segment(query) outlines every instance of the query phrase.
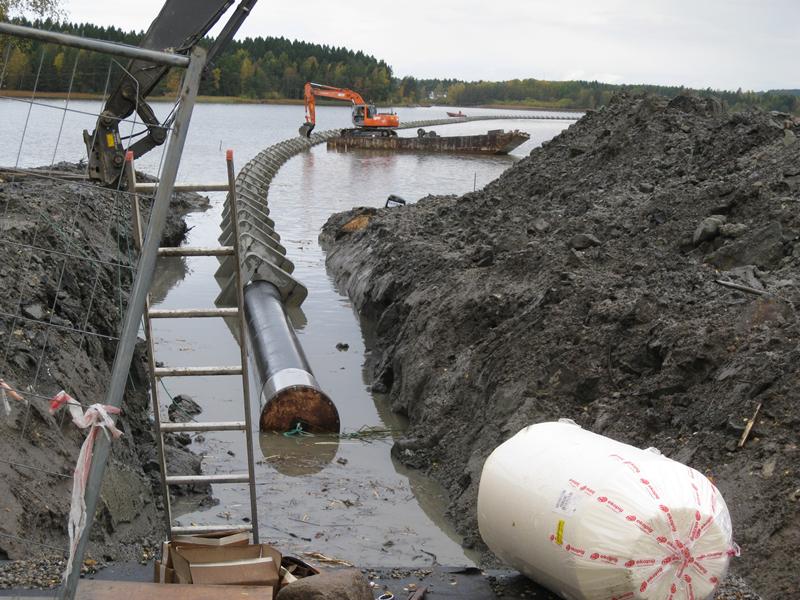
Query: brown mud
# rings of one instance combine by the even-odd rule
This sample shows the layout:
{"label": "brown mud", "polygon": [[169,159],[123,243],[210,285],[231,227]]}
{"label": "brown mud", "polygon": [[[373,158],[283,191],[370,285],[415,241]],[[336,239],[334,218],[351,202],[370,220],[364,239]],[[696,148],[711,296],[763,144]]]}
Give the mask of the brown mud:
{"label": "brown mud", "polygon": [[[70,504],[72,473],[84,435],[66,416],[49,414],[49,398],[62,389],[85,405],[103,403],[117,343],[108,337],[117,336],[131,279],[129,266],[135,254],[132,244],[129,196],[80,182],[4,173],[0,174],[0,346],[0,376],[26,398],[27,405],[11,398],[9,415],[0,407],[0,559],[58,557],[67,547],[67,516]],[[94,560],[140,560],[163,538],[159,471],[150,415],[143,347],[141,343],[134,357],[118,427],[124,435],[113,443],[89,551]],[[179,194],[174,198],[162,244],[179,245],[188,230],[182,216],[190,211],[205,209],[209,200],[196,194]],[[201,459],[173,441],[168,448],[169,462],[177,471],[200,473]],[[28,569],[31,585],[56,584],[58,569]],[[178,489],[177,493],[191,496],[198,502],[210,502],[210,489]],[[78,176],[82,171],[74,164],[58,164],[53,170]],[[0,574],[0,588],[16,583],[19,578]],[[72,330],[83,329],[98,335],[82,335]]]}
{"label": "brown mud", "polygon": [[[653,446],[704,473],[717,484],[728,504],[742,555],[731,564],[765,600],[795,598],[800,557],[800,454],[798,450],[800,355],[797,307],[800,302],[800,125],[790,117],[757,111],[729,114],[717,100],[619,95],[605,108],[587,115],[483,189],[460,197],[426,197],[414,205],[385,209],[357,209],[331,217],[321,234],[329,269],[362,314],[376,322],[378,342],[374,389],[388,390],[393,409],[408,416],[411,428],[393,449],[399,459],[438,478],[450,493],[450,514],[469,545],[485,551],[477,531],[476,496],[483,460],[495,447],[531,423],[568,417],[590,430],[641,447]],[[743,447],[738,447],[746,424],[760,406],[759,416]]]}

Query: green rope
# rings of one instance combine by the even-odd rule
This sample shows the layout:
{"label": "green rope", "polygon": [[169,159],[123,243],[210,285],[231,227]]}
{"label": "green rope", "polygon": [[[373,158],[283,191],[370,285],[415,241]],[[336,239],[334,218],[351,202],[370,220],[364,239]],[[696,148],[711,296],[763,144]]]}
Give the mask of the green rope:
{"label": "green rope", "polygon": [[283,433],[283,436],[290,437],[313,437],[314,434],[307,432],[303,430],[302,423],[298,422],[293,429],[290,430]]}

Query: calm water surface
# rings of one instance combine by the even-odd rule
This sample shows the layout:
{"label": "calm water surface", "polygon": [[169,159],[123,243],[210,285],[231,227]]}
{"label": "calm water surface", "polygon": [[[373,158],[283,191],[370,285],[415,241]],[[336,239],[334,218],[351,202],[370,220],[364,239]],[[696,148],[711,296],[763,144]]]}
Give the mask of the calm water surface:
{"label": "calm water surface", "polygon": [[[532,138],[508,157],[332,152],[320,145],[286,162],[272,183],[268,203],[288,256],[296,265],[294,276],[307,286],[310,294],[300,310],[291,315],[315,376],[337,405],[345,433],[367,426],[401,431],[406,424],[389,410],[386,399],[369,392],[370,375],[364,367],[368,355],[362,328],[349,300],[338,293],[325,269],[324,255],[317,242],[318,231],[332,213],[359,205],[382,206],[390,193],[412,202],[429,194],[462,194],[493,180],[517,160],[570,124],[563,121],[502,120],[433,127],[441,135],[485,133],[489,129],[519,129],[529,132]],[[434,482],[391,461],[392,435],[368,439],[308,438],[300,440],[259,435],[257,474],[262,535],[289,552],[316,551],[364,566],[428,564],[435,558],[442,564],[471,564],[456,535],[444,518],[443,492]],[[225,180],[225,149],[234,148],[237,168],[270,144],[294,136],[304,119],[301,106],[200,104],[195,109],[179,174],[181,182],[219,182]],[[63,160],[75,162],[85,155],[80,131],[94,127],[92,115],[58,110],[65,102],[49,101],[28,111],[28,104],[0,99],[0,165],[39,166]],[[155,321],[158,359],[168,365],[185,366],[237,364],[239,350],[226,324],[219,319]],[[218,263],[214,258],[161,259],[154,296],[161,308],[209,307],[220,290],[213,276]],[[168,379],[163,382],[170,395],[188,393],[205,409],[199,421],[241,418],[241,387],[236,378],[212,377],[192,380]],[[227,431],[194,440],[190,447],[204,456],[205,473],[245,470],[243,436]],[[182,523],[239,522],[248,513],[246,489],[240,485],[217,485],[213,491],[221,504],[209,510],[188,512],[179,517]],[[188,216],[190,245],[216,245],[224,194],[210,194],[211,209]],[[317,109],[318,130],[349,126],[349,108],[322,106]],[[444,107],[398,109],[401,121],[446,117]],[[137,169],[157,174],[162,153],[160,148],[137,162]],[[100,102],[71,101],[68,108],[96,114]],[[515,111],[464,108],[466,114],[511,114]],[[125,123],[122,135],[142,130],[140,123]],[[171,106],[156,103],[156,112],[163,117]],[[346,352],[335,349],[339,341],[350,345]],[[415,129],[400,135],[416,135]]]}

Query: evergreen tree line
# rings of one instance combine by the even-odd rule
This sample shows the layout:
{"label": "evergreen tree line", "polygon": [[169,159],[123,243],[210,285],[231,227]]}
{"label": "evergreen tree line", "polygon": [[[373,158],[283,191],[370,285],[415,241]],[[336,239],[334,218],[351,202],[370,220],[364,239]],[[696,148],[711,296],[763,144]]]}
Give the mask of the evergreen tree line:
{"label": "evergreen tree line", "polygon": [[[390,100],[395,86],[391,66],[360,51],[352,51],[345,48],[270,37],[258,37],[232,41],[218,57],[201,84],[200,95],[223,96],[256,99],[301,99],[305,81],[313,81],[339,87],[353,88],[374,101],[385,102]],[[34,88],[43,92],[65,92],[70,88],[77,93],[103,93],[109,78],[112,86],[123,66],[112,62],[107,55],[28,40],[4,44],[0,38],[0,73],[4,73],[3,89],[30,90]],[[24,19],[16,19],[19,24],[137,46],[145,33],[125,31],[115,27],[102,27],[86,23],[56,23],[48,19],[30,22]],[[171,94],[177,91],[183,69],[173,69],[153,91],[153,95]],[[205,39],[203,45],[209,46],[214,39]]]}
{"label": "evergreen tree line", "polygon": [[[689,91],[702,95],[720,96],[732,109],[755,107],[800,114],[800,95],[797,90],[748,91],[690,90],[684,87],[645,85],[617,85],[591,81],[552,81],[529,79],[494,82],[467,82],[454,79],[420,79],[413,77],[394,78],[391,66],[384,61],[361,52],[338,47],[272,37],[258,37],[232,41],[218,58],[201,85],[200,94],[262,100],[301,99],[306,81],[354,89],[370,101],[386,104],[446,104],[456,106],[474,106],[498,104],[521,105],[561,109],[588,109],[603,106],[617,91],[646,92],[670,96]],[[71,85],[73,92],[100,93],[117,80],[121,66],[115,64],[109,72],[109,56],[31,41],[15,41],[12,46],[0,38],[2,88],[14,90],[31,90],[34,86],[42,92],[65,92]],[[144,33],[87,24],[56,23],[50,20],[27,21],[20,18],[20,24],[134,45],[138,45]],[[176,94],[183,70],[173,69],[154,91],[154,95]]]}

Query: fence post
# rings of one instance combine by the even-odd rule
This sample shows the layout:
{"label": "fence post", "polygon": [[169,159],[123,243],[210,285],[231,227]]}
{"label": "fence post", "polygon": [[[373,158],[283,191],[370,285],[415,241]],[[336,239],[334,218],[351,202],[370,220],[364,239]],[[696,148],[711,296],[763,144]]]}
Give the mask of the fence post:
{"label": "fence post", "polygon": [[[123,327],[114,361],[105,404],[118,407],[122,404],[127,379],[147,296],[152,282],[158,250],[189,125],[205,61],[206,52],[200,48],[195,48],[192,52],[182,88],[179,106],[165,156],[164,165],[156,193],[140,258],[124,319]],[[72,568],[61,596],[63,600],[74,599],[97,505],[105,468],[110,450],[110,443],[106,436],[97,436],[93,459],[87,482],[85,498],[86,514],[86,526],[78,541]]]}

